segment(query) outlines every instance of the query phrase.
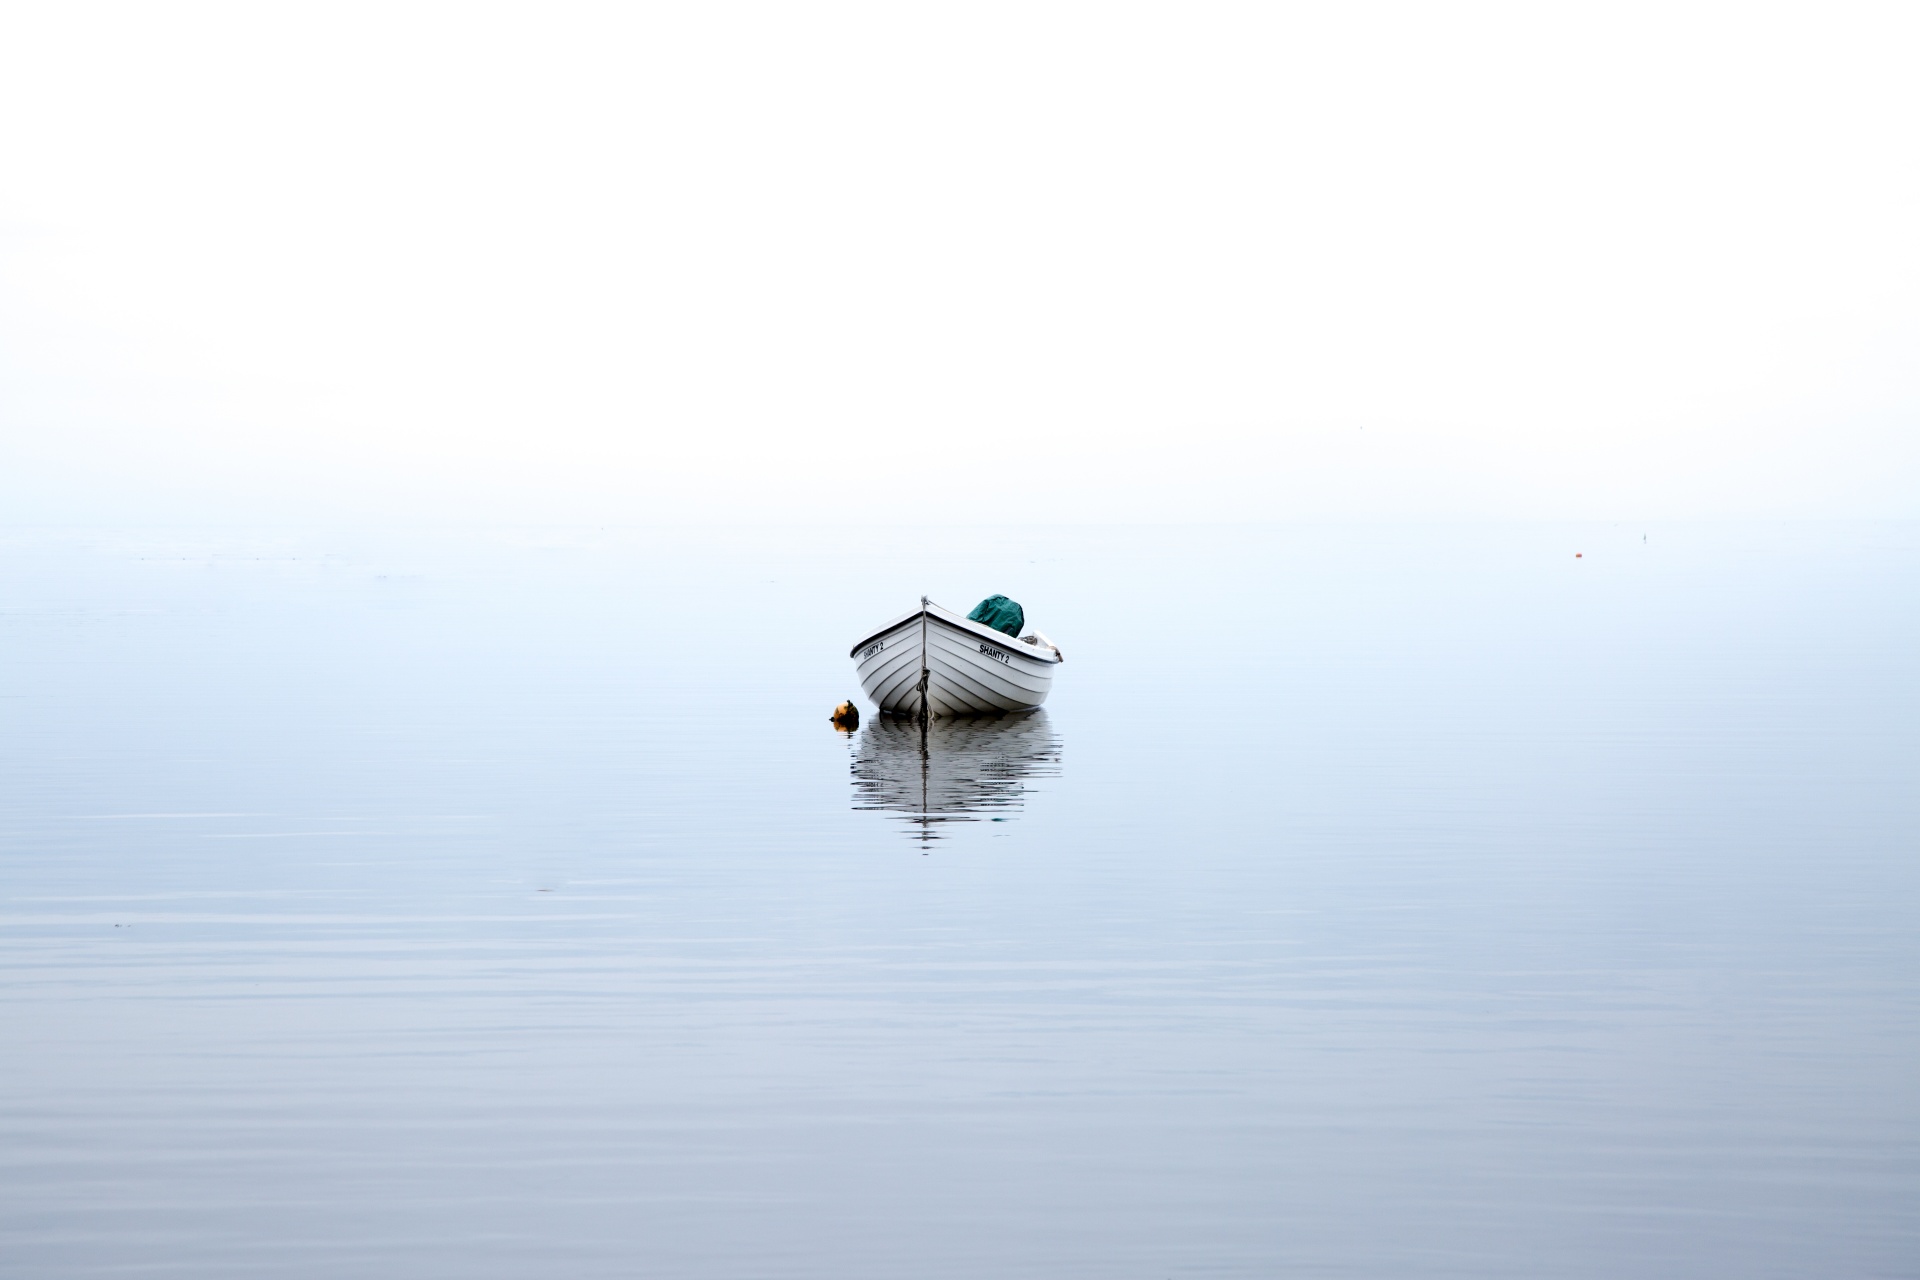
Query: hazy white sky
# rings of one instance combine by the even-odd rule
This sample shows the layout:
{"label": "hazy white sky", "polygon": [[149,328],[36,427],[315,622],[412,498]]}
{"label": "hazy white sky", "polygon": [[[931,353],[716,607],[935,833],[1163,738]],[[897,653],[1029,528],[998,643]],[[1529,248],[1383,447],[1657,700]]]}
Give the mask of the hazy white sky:
{"label": "hazy white sky", "polygon": [[0,8],[0,497],[5,519],[407,519],[902,518],[926,502],[955,519],[1272,518],[1339,516],[1920,516],[1920,5],[1336,5],[347,5],[13,4]]}

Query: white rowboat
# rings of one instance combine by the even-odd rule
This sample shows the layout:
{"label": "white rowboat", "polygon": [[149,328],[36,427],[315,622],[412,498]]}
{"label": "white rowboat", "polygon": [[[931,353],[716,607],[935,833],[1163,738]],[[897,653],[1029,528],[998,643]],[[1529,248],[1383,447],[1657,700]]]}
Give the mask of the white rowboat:
{"label": "white rowboat", "polygon": [[1036,708],[1044,702],[1062,658],[1056,646],[1037,633],[1018,639],[923,599],[920,607],[883,626],[856,643],[850,651],[864,692],[884,714],[917,715],[925,709],[937,717],[1001,713]]}

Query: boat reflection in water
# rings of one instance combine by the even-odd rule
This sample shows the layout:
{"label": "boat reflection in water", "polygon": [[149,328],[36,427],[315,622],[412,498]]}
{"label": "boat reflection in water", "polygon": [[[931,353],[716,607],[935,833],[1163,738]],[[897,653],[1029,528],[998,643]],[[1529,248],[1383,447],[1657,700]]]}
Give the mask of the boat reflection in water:
{"label": "boat reflection in water", "polygon": [[852,766],[855,809],[896,812],[914,826],[913,836],[924,843],[939,838],[937,824],[1004,816],[1022,807],[1031,779],[1059,774],[1062,746],[1043,709],[997,716],[919,719],[876,716],[861,729],[854,744]]}

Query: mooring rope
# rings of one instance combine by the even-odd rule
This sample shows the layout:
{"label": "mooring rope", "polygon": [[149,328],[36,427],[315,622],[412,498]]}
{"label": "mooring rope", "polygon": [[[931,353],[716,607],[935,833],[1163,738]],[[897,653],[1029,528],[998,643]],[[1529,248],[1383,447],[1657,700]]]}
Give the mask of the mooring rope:
{"label": "mooring rope", "polygon": [[930,601],[924,594],[921,598],[922,608],[922,658],[920,678],[917,688],[920,695],[919,715],[924,721],[929,715],[929,696],[930,674],[928,666],[928,650],[927,609]]}

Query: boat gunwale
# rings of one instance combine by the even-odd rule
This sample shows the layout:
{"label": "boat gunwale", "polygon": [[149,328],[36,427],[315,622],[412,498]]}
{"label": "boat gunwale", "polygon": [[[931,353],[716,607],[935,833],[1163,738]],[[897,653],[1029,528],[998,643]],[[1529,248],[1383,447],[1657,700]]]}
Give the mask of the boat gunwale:
{"label": "boat gunwale", "polygon": [[942,606],[929,602],[926,606],[912,610],[862,638],[850,648],[848,658],[858,658],[861,648],[924,615],[931,619],[980,638],[994,640],[1016,655],[1047,665],[1058,665],[1064,661],[1056,649],[1043,649],[1037,645],[1026,645],[1018,638],[947,610]]}

